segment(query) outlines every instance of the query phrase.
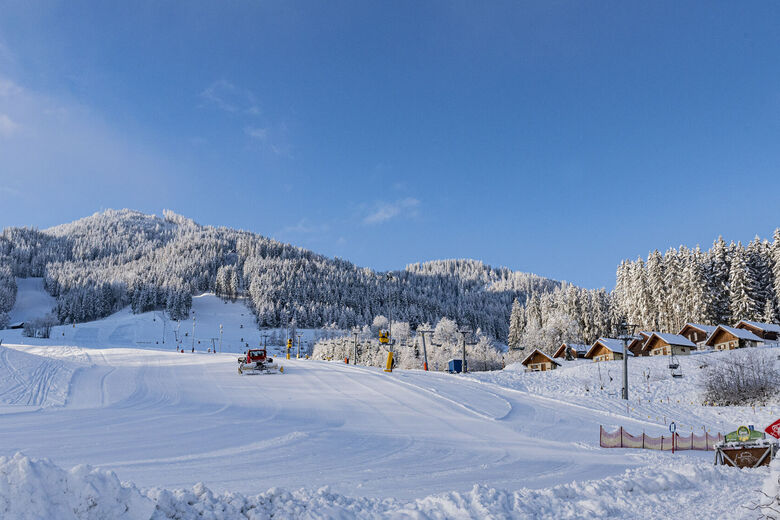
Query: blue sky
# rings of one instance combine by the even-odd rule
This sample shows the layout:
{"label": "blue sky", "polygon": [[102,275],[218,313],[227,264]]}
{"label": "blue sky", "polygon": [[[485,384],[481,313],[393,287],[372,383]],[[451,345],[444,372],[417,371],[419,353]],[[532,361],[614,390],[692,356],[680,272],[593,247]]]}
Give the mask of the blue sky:
{"label": "blue sky", "polygon": [[720,233],[729,241],[769,236],[780,223],[780,85],[779,4],[768,2],[322,2],[82,2],[0,1],[0,226],[32,225],[43,228],[111,208],[131,208],[158,214],[168,207],[201,223],[246,229],[381,270],[432,259],[470,257],[591,287],[612,287],[619,260],[682,244],[708,246]]}

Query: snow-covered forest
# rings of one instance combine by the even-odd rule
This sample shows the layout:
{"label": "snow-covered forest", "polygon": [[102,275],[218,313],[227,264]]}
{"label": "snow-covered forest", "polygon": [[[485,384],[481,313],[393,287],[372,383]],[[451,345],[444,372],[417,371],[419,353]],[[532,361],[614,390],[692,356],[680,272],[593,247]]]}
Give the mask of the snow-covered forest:
{"label": "snow-covered forest", "polygon": [[532,346],[550,352],[564,341],[591,344],[601,336],[613,336],[618,333],[618,325],[623,321],[637,325],[640,329],[676,333],[688,322],[705,324],[734,323],[742,319],[771,323],[780,322],[780,229],[777,229],[771,242],[757,237],[746,246],[739,243],[727,243],[720,237],[707,252],[682,246],[662,254],[656,250],[650,253],[646,260],[624,261],[618,266],[615,290],[611,294],[601,290],[587,290],[564,284],[552,291],[529,296],[526,303],[515,302],[510,319],[508,342],[511,347]]}
{"label": "snow-covered forest", "polygon": [[[357,346],[357,365],[384,367],[390,347],[379,342],[377,338],[379,330],[387,330],[390,326],[389,319],[381,315],[375,318],[371,326],[365,325],[355,336],[351,335],[321,340],[316,343],[313,350],[314,359],[337,360],[349,358],[351,363],[355,363],[354,354]],[[428,323],[421,324],[421,330],[434,330],[432,334],[426,336],[425,351],[427,355],[429,370],[446,371],[449,359],[462,357],[462,338],[458,324],[453,319],[441,318],[433,329]],[[394,360],[396,368],[419,369],[423,367],[424,353],[421,334],[413,332],[409,322],[392,322],[392,328]],[[504,365],[504,354],[492,338],[478,330],[465,338],[468,367],[470,371],[500,370]]]}
{"label": "snow-covered forest", "polygon": [[564,342],[584,343],[590,344],[600,337],[615,334],[621,319],[614,304],[613,295],[604,289],[594,290],[584,289],[568,284],[563,284],[551,292],[531,294],[525,306],[518,300],[514,302],[511,311],[508,344],[513,349],[524,347],[538,348],[545,352],[552,353]]}
{"label": "snow-covered forest", "polygon": [[529,294],[549,292],[559,286],[559,282],[503,268],[493,268],[472,260],[447,260],[409,265],[405,270],[382,273],[357,266],[345,260],[330,258],[249,232],[220,227],[203,226],[170,211],[163,211],[163,218],[128,210],[110,210],[52,229],[7,228],[0,237],[0,312],[13,306],[14,277],[43,276],[46,290],[57,298],[56,316],[63,322],[81,322],[103,317],[129,304],[135,313],[163,307],[174,319],[188,315],[193,294],[211,290],[226,298],[245,297],[256,315],[259,326],[274,327],[294,324],[300,327],[321,327],[333,324],[341,330],[371,324],[378,314],[392,315],[395,320],[408,322],[412,326],[449,317],[502,341],[507,337],[511,303],[516,299],[524,303]]}
{"label": "snow-covered forest", "polygon": [[720,237],[707,252],[682,246],[678,249],[670,249],[664,254],[654,251],[648,255],[647,260],[625,261],[618,267],[615,294],[615,302],[619,311],[631,322],[652,330],[676,332],[688,321],[706,324],[731,323],[744,319],[775,323],[780,317],[780,228],[774,232],[773,241],[761,240],[757,237],[745,247],[740,243],[728,244]]}

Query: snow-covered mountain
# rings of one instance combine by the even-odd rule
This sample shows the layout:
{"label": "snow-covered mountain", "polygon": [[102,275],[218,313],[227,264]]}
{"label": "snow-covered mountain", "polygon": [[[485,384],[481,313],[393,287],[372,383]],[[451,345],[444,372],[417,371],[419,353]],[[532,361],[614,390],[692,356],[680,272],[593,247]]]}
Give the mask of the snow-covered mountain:
{"label": "snow-covered mountain", "polygon": [[129,304],[135,313],[164,308],[173,319],[187,317],[195,294],[212,291],[221,296],[234,297],[245,294],[260,326],[283,326],[294,321],[298,327],[322,327],[333,323],[341,329],[370,323],[375,315],[392,313],[395,318],[415,324],[433,322],[446,315],[503,340],[507,336],[510,308],[515,298],[524,303],[530,293],[545,293],[560,286],[559,282],[505,268],[494,268],[474,260],[446,260],[410,265],[404,270],[382,273],[241,230],[204,226],[167,210],[160,217],[129,210],[110,210],[45,230],[26,228],[6,228],[0,237],[0,314],[12,309],[16,291],[14,277],[43,277],[46,290],[57,299],[56,318],[63,323],[88,321],[110,315]]}

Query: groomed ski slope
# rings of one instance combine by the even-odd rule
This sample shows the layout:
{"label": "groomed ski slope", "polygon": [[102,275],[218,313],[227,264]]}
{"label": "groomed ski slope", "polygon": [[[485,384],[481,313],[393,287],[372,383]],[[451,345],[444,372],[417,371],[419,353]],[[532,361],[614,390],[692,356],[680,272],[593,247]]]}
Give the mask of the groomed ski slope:
{"label": "groomed ski slope", "polygon": [[[665,359],[632,359],[632,399],[628,405],[617,397],[620,363],[567,363],[554,373],[526,374],[513,365],[502,371],[461,376],[410,370],[387,374],[379,369],[312,360],[281,360],[285,374],[238,376],[234,354],[180,353],[146,339],[160,324],[152,312],[135,316],[123,311],[98,322],[55,328],[50,340],[22,338],[17,331],[4,331],[0,357],[0,458],[0,507],[0,518],[69,518],[138,518],[193,518],[382,518],[664,518],[694,515],[698,518],[753,518],[742,506],[753,498],[767,472],[712,467],[712,452],[661,453],[637,450],[605,450],[598,447],[599,425],[658,435],[669,431],[663,421],[675,420],[685,430],[707,426],[712,432],[729,430],[745,422],[761,426],[775,419],[780,407],[714,409],[698,405],[698,379],[702,363],[728,354],[695,355],[682,360],[685,377],[676,381],[665,375]],[[194,309],[204,328],[230,322],[230,334],[242,334],[243,306],[206,296],[195,299]],[[78,346],[84,330],[93,330],[94,343]],[[64,485],[69,499],[54,499]],[[34,504],[36,508],[18,509],[18,504]]]}
{"label": "groomed ski slope", "polygon": [[[284,360],[285,374],[262,376],[238,376],[233,355],[180,353],[140,349],[81,349],[73,347],[12,346],[0,360],[20,356],[76,366],[70,382],[50,381],[48,393],[67,393],[65,406],[4,408],[0,422],[0,455],[46,458],[64,469],[86,463],[144,489],[143,495],[168,502],[172,517],[195,518],[192,507],[219,508],[236,499],[269,510],[275,500],[280,511],[307,510],[331,500],[344,519],[406,511],[427,511],[431,518],[484,517],[491,510],[498,517],[535,518],[636,518],[629,513],[641,503],[650,519],[697,510],[702,518],[737,518],[766,473],[711,468],[711,453],[685,452],[675,454],[598,448],[598,424],[618,422],[630,429],[651,428],[649,423],[581,405],[574,405],[466,377],[406,370],[388,374],[376,369],[310,360]],[[172,494],[148,488],[190,488],[200,481],[211,491]],[[234,493],[230,499],[212,494]],[[290,496],[284,490],[301,490]],[[722,494],[724,485],[733,493]]]}

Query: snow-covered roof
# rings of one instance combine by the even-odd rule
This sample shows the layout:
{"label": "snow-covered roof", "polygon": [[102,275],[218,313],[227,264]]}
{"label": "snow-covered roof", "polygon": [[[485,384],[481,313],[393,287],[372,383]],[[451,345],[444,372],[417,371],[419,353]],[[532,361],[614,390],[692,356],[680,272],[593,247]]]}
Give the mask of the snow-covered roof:
{"label": "snow-covered roof", "polygon": [[[724,330],[728,332],[738,338],[743,339],[748,341],[763,342],[761,338],[757,336],[753,333],[746,329],[739,329],[721,324],[717,328]],[[714,334],[711,334],[707,342],[708,345]]]}
{"label": "snow-covered roof", "polygon": [[670,345],[690,347],[691,348],[696,348],[696,345],[682,335],[667,333],[654,332],[653,335],[658,337],[665,342]]}
{"label": "snow-covered roof", "polygon": [[[609,338],[599,338],[594,344],[592,348],[598,343],[603,345],[611,351],[615,353],[623,354],[624,348],[623,341],[619,339]],[[632,352],[628,351],[628,355],[632,356],[634,355]]]}
{"label": "snow-covered roof", "polygon": [[585,353],[589,350],[590,346],[584,344],[566,343],[566,346],[574,350],[579,353]]}
{"label": "snow-covered roof", "polygon": [[[688,326],[704,331],[707,335],[709,335],[716,330],[717,326],[715,325],[707,325],[695,323],[689,323],[691,322],[685,324]],[[685,328],[684,326],[683,329]]]}
{"label": "snow-covered roof", "polygon": [[562,364],[555,360],[549,355],[543,352],[537,348],[535,348],[522,362],[521,360],[521,364],[525,365],[527,361],[531,359],[534,355],[536,353],[538,353],[542,355],[553,363],[559,366]]}
{"label": "snow-covered roof", "polygon": [[764,323],[746,320],[741,320],[737,325],[738,328],[740,324],[745,324],[766,332],[772,332],[780,334],[780,325],[774,324]]}

